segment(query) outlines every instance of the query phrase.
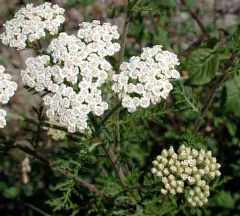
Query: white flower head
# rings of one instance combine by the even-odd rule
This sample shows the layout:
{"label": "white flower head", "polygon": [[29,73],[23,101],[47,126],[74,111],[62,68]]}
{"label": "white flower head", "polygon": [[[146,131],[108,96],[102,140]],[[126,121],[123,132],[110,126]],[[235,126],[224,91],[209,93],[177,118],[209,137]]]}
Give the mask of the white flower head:
{"label": "white flower head", "polygon": [[215,157],[213,157],[211,151],[205,152],[207,151],[201,150],[199,151],[182,145],[176,153],[172,147],[168,150],[164,149],[160,155],[153,162],[152,174],[160,177],[162,182],[164,186],[161,191],[163,195],[170,193],[170,194],[183,193],[185,192],[187,197],[187,201],[192,207],[198,206],[202,206],[208,202],[208,198],[210,194],[209,189],[209,184],[211,180],[220,175],[220,171],[219,170],[220,166],[217,162]]}
{"label": "white flower head", "polygon": [[59,7],[58,5],[53,5],[50,3],[45,3],[38,6],[33,6],[33,4],[29,4],[25,7],[16,12],[14,18],[8,21],[4,24],[5,30],[0,36],[0,38],[5,45],[10,45],[8,46],[16,48],[19,50],[24,49],[27,45],[28,42],[33,42],[42,38],[46,36],[46,33],[53,35],[57,34],[60,26],[65,20],[64,15],[64,9]]}
{"label": "white flower head", "polygon": [[[89,113],[100,116],[108,109],[108,105],[104,100],[102,96],[102,91],[101,87],[107,82],[110,72],[112,72],[112,66],[104,57],[111,56],[119,50],[119,45],[114,41],[120,37],[116,31],[117,27],[106,23],[102,25],[97,20],[91,23],[85,23],[81,25],[77,36],[61,33],[58,38],[54,39],[48,47],[48,55],[39,56],[34,58],[29,58],[26,62],[27,68],[21,73],[24,84],[34,89],[39,92],[45,91],[44,103],[47,108],[47,115],[50,120],[58,123],[63,126],[67,127],[69,132],[83,131],[89,127],[87,123]],[[93,39],[91,34],[87,34],[89,27],[94,32],[98,29],[100,36],[98,39]]]}
{"label": "white flower head", "polygon": [[[0,65],[0,103],[3,104],[7,104],[12,96],[14,95],[17,88],[17,84],[13,81],[10,79],[12,79],[11,75],[4,73],[5,69],[4,67]],[[0,110],[0,128],[2,128],[6,126],[6,114],[7,114],[5,110],[1,109]]]}
{"label": "white flower head", "polygon": [[122,101],[122,106],[128,109],[129,112],[133,112],[137,110],[138,107],[146,108],[153,104],[159,103],[162,99],[166,99],[173,87],[169,80],[174,79],[180,79],[180,74],[175,68],[179,63],[177,56],[171,52],[162,50],[162,46],[157,45],[151,48],[144,48],[142,53],[140,57],[132,57],[129,62],[124,62],[120,67],[120,73],[113,76],[113,91],[119,95],[119,97]]}

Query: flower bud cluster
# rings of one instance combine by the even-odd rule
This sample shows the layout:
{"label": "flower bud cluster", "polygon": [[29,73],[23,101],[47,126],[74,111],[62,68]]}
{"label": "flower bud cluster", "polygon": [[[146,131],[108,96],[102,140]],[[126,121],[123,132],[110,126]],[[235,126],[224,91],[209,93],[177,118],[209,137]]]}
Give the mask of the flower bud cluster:
{"label": "flower bud cluster", "polygon": [[16,48],[20,50],[25,48],[27,46],[27,42],[33,42],[41,38],[46,36],[46,33],[50,33],[52,35],[57,34],[60,26],[65,20],[64,15],[64,10],[57,5],[53,5],[50,3],[45,3],[34,7],[33,4],[29,4],[24,8],[17,11],[13,19],[8,21],[4,24],[5,30],[0,36],[0,38],[5,45]]}
{"label": "flower bud cluster", "polygon": [[[61,125],[68,128],[68,132],[73,132],[78,131],[82,132],[88,128],[87,122],[89,112],[100,116],[108,109],[108,105],[104,100],[102,96],[102,87],[107,81],[112,68],[111,64],[104,58],[118,52],[121,46],[113,41],[118,38],[117,27],[113,26],[108,23],[101,25],[99,21],[94,21],[91,23],[84,23],[80,25],[80,29],[77,35],[69,35],[65,33],[61,33],[58,38],[54,39],[49,46],[47,51],[49,55],[45,55],[27,59],[26,64],[26,69],[21,72],[23,83],[39,92],[47,92],[43,99],[44,103],[47,108],[47,115],[51,122],[57,122]],[[98,37],[92,37],[98,33]],[[93,34],[90,34],[91,30]]]}
{"label": "flower bud cluster", "polygon": [[220,165],[212,155],[212,151],[206,151],[202,149],[199,151],[195,149],[182,145],[176,153],[173,148],[174,147],[170,147],[169,150],[164,149],[160,155],[153,162],[152,173],[160,178],[164,185],[164,188],[160,189],[162,194],[167,194],[169,193],[174,195],[178,193],[185,193],[187,197],[187,202],[192,206],[203,206],[208,200],[209,195],[210,195],[208,182],[221,174],[219,170]]}
{"label": "flower bud cluster", "polygon": [[56,141],[60,141],[65,139],[66,137],[66,132],[64,132],[64,131],[52,128],[49,128],[48,131],[48,135],[51,136],[52,139]]}
{"label": "flower bud cluster", "polygon": [[134,112],[138,107],[145,108],[149,107],[152,104],[156,104],[160,102],[162,98],[166,99],[173,87],[171,83],[170,84],[170,79],[180,79],[180,74],[175,68],[179,63],[177,56],[173,53],[168,51],[162,50],[162,46],[158,45],[151,48],[144,48],[142,53],[140,57],[133,56],[135,57],[130,58],[130,62],[124,62],[120,67],[120,74],[113,75],[113,91],[118,93],[119,97],[122,101],[122,106],[128,109],[129,112]]}
{"label": "flower bud cluster", "polygon": [[[4,73],[5,69],[4,67],[0,65],[0,103],[3,104],[7,104],[11,97],[14,95],[17,88],[17,83],[16,83],[10,79],[12,79],[11,75]],[[0,128],[2,128],[6,126],[6,111],[2,109],[0,109]]]}

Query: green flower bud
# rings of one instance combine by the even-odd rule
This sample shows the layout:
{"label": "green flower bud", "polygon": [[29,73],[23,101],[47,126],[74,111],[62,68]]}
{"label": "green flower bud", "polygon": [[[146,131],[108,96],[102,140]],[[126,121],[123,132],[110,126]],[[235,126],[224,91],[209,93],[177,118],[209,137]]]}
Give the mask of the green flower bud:
{"label": "green flower bud", "polygon": [[173,155],[175,152],[172,146],[169,148],[169,155]]}
{"label": "green flower bud", "polygon": [[171,180],[170,183],[171,186],[175,188],[177,185],[176,181],[175,180]]}
{"label": "green flower bud", "polygon": [[184,182],[180,180],[178,180],[177,183],[178,186],[183,188],[184,186]]}
{"label": "green flower bud", "polygon": [[216,176],[220,176],[221,174],[221,173],[218,169],[216,172]]}
{"label": "green flower bud", "polygon": [[170,184],[167,183],[164,185],[167,190],[170,190],[171,188]]}
{"label": "green flower bud", "polygon": [[193,149],[192,150],[192,155],[195,159],[198,155],[199,154],[197,150]]}
{"label": "green flower bud", "polygon": [[206,155],[209,157],[212,157],[212,152],[211,151],[207,151]]}
{"label": "green flower bud", "polygon": [[164,175],[169,175],[170,172],[169,171],[166,167],[163,171]]}
{"label": "green flower bud", "polygon": [[165,148],[162,152],[162,156],[164,157],[168,157],[169,154],[167,150]]}
{"label": "green flower bud", "polygon": [[163,177],[162,180],[163,183],[166,184],[168,183],[168,178],[167,177]]}
{"label": "green flower bud", "polygon": [[156,174],[156,176],[161,177],[163,176],[163,173],[161,171],[157,171]]}
{"label": "green flower bud", "polygon": [[199,175],[203,176],[205,173],[204,169],[199,169],[198,172]]}
{"label": "green flower bud", "polygon": [[178,186],[176,189],[176,192],[179,193],[183,193],[183,188]]}
{"label": "green flower bud", "polygon": [[165,166],[162,164],[158,164],[157,167],[159,170],[163,170]]}
{"label": "green flower bud", "polygon": [[176,190],[175,189],[171,189],[170,192],[173,196],[174,195],[176,194]]}
{"label": "green flower bud", "polygon": [[167,190],[163,189],[161,189],[161,193],[165,195],[167,194]]}
{"label": "green flower bud", "polygon": [[156,174],[157,173],[157,169],[156,168],[152,168],[151,170],[152,174]]}
{"label": "green flower bud", "polygon": [[159,165],[158,164],[158,161],[155,160],[151,163],[155,166]]}
{"label": "green flower bud", "polygon": [[176,173],[177,171],[177,170],[176,166],[172,166],[174,165],[170,166],[170,168],[171,172]]}

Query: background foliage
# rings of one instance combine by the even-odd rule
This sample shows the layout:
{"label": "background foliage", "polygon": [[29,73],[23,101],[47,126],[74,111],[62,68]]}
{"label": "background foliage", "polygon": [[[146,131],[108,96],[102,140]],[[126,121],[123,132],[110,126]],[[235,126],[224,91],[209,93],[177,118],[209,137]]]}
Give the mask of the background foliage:
{"label": "background foliage", "polygon": [[[101,119],[93,119],[92,126],[97,136],[69,135],[62,141],[54,141],[45,130],[47,126],[44,111],[39,104],[39,98],[20,88],[11,105],[11,114],[8,127],[0,132],[0,213],[5,216],[16,215],[73,215],[124,216],[199,215],[240,216],[240,139],[238,126],[240,122],[240,71],[240,21],[236,16],[240,10],[239,1],[235,6],[234,1],[209,1],[185,0],[175,1],[131,0],[126,11],[126,0],[108,0],[61,0],[56,2],[67,9],[68,22],[64,27],[69,32],[74,31],[80,21],[96,19],[107,20],[119,25],[121,32],[127,11],[128,30],[125,54],[126,59],[133,55],[138,55],[143,47],[160,44],[178,54],[181,61],[180,69],[182,76],[182,80],[174,83],[175,88],[168,100],[154,107],[131,114],[122,108],[101,127]],[[193,147],[212,150],[221,164],[222,177],[213,183],[208,205],[202,208],[189,208],[181,197],[165,197],[160,193],[161,183],[150,174],[151,162],[162,150],[172,145],[176,148],[183,143]],[[24,59],[31,54],[31,49],[17,54],[0,44],[0,63],[6,65],[11,74],[18,73]],[[31,1],[11,1],[1,0],[0,24],[11,18],[18,8]],[[28,175],[30,179],[26,185],[22,183],[21,162],[26,157],[30,157],[31,171]],[[229,21],[229,14],[233,17]],[[39,3],[44,1],[34,1]]]}

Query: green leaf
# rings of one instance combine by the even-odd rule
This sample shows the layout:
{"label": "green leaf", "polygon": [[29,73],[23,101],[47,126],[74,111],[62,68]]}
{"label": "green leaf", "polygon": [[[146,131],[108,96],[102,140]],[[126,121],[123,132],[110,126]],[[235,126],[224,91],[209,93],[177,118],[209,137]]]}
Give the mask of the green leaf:
{"label": "green leaf", "polygon": [[4,191],[7,187],[7,185],[4,181],[0,181],[0,191]]}
{"label": "green leaf", "polygon": [[231,112],[240,117],[240,102],[239,98],[240,92],[240,75],[237,75],[232,79],[228,81],[225,83],[226,95],[225,109],[227,112]]}
{"label": "green leaf", "polygon": [[11,187],[7,188],[4,192],[4,197],[9,198],[7,199],[12,199],[16,198],[19,192],[18,188],[14,187]]}
{"label": "green leaf", "polygon": [[187,65],[187,69],[190,73],[190,77],[189,80],[191,84],[196,85],[202,85],[206,84],[212,80],[215,76],[219,68],[219,55],[215,53],[212,49],[202,48],[194,52],[193,52],[192,56],[188,61]]}
{"label": "green leaf", "polygon": [[234,208],[235,204],[235,202],[231,194],[232,193],[221,191],[212,198],[212,201],[215,205],[220,206],[226,208]]}

